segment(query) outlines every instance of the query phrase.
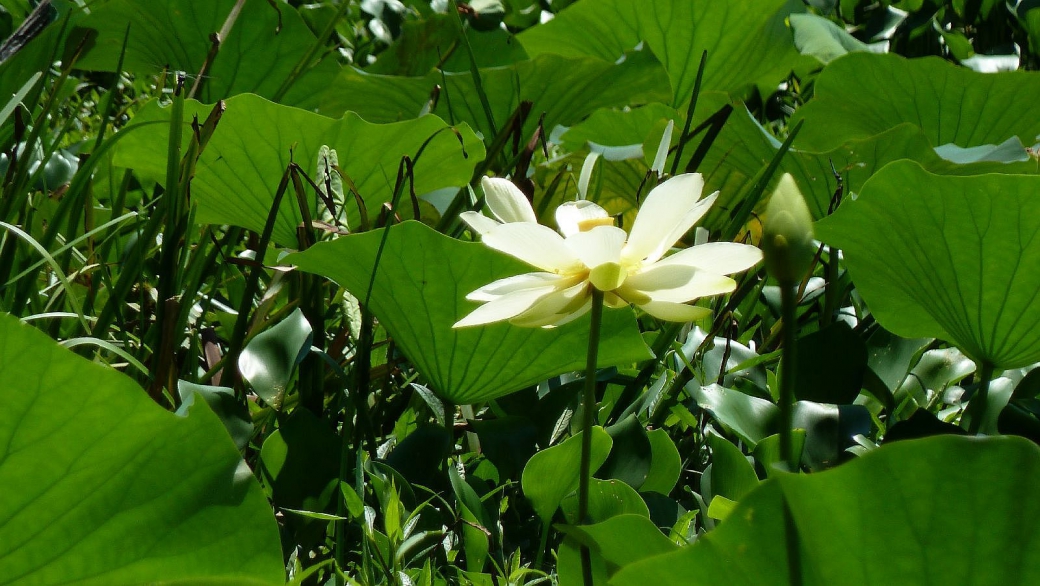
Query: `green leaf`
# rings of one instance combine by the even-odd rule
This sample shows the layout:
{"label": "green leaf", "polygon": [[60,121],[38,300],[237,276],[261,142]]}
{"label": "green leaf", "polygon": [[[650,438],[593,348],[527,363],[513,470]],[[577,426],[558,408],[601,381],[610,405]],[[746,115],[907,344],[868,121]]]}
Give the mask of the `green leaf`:
{"label": "green leaf", "polygon": [[610,150],[601,147],[630,147],[639,146],[639,158],[646,156],[653,158],[654,153],[643,154],[643,145],[652,129],[657,125],[670,118],[680,125],[681,121],[675,109],[660,103],[655,103],[628,110],[598,110],[585,120],[569,128],[561,137],[561,145],[573,152],[588,149],[593,151],[604,150],[606,158],[610,159]]}
{"label": "green leaf", "polygon": [[79,581],[110,584],[162,582],[282,583],[284,578],[278,532],[270,507],[219,419],[201,400],[185,418],[160,409],[132,380],[111,369],[84,360],[5,313],[0,318],[0,479],[4,495],[0,502],[0,577],[16,583],[63,584]]}
{"label": "green leaf", "polygon": [[[467,243],[452,239],[414,221],[392,227],[377,271],[370,302],[371,309],[394,338],[395,343],[430,382],[430,389],[455,404],[468,404],[500,397],[553,376],[584,368],[589,326],[588,316],[556,329],[520,328],[504,323],[483,327],[452,329],[452,325],[477,306],[464,295],[496,279],[531,271],[529,266],[477,243]],[[305,252],[288,256],[282,261],[332,279],[364,301],[383,232],[379,230],[317,244]],[[605,311],[601,335],[599,365],[604,367],[637,362],[650,358],[629,309]]]}
{"label": "green leaf", "polygon": [[443,466],[454,447],[452,435],[449,430],[439,425],[424,424],[400,441],[387,456],[385,462],[404,477],[409,483],[424,486],[434,486],[443,476]]}
{"label": "green leaf", "polygon": [[645,428],[633,413],[616,424],[606,429],[613,441],[613,447],[607,460],[603,465],[598,473],[601,478],[608,479],[612,478],[621,480],[633,488],[640,489],[646,478],[651,466],[652,448]]}
{"label": "green leaf", "polygon": [[593,56],[611,63],[643,41],[667,70],[672,89],[672,106],[687,103],[692,93],[698,69],[698,58],[704,50],[708,55],[701,89],[741,94],[751,85],[773,88],[788,75],[800,57],[784,21],[796,5],[785,0],[761,0],[754,2],[691,2],[687,0],[645,0],[635,3],[625,0],[585,0],[561,12],[550,22],[524,31],[518,37],[531,56],[548,53],[570,57]]}
{"label": "green leaf", "polygon": [[1018,368],[1040,361],[1040,328],[1035,327],[1040,315],[1040,273],[1030,268],[1040,266],[1040,228],[1033,219],[1040,217],[1040,177],[993,175],[961,177],[934,176],[912,162],[898,162],[886,167],[865,185],[859,198],[843,205],[836,214],[816,224],[817,237],[843,250],[850,275],[880,324],[902,337],[937,337],[954,343],[973,360],[988,362],[1000,368]]}
{"label": "green leaf", "polygon": [[236,398],[232,388],[196,384],[181,380],[177,380],[177,389],[182,403],[175,413],[185,416],[189,413],[195,401],[195,396],[201,396],[219,418],[234,441],[239,450],[245,449],[253,435],[253,426],[252,419],[245,404]]}
{"label": "green leaf", "polygon": [[850,404],[859,395],[867,365],[867,348],[862,339],[844,322],[839,321],[799,339],[794,390],[797,399],[834,404]]}
{"label": "green leaf", "polygon": [[737,506],[737,502],[723,496],[715,495],[711,500],[706,514],[709,518],[721,521],[725,520]]}
{"label": "green leaf", "polygon": [[650,442],[652,451],[651,466],[640,489],[643,492],[654,492],[666,495],[670,493],[678,480],[682,470],[681,457],[675,444],[664,429],[655,429],[647,432],[647,436]]}
{"label": "green leaf", "polygon": [[[579,483],[579,473],[581,450],[581,432],[557,445],[541,450],[530,459],[524,469],[521,482],[524,495],[531,503],[535,511],[546,525],[551,521],[552,517],[566,496],[577,490]],[[612,443],[609,434],[599,426],[592,428],[592,450],[591,469],[593,473],[607,459]]]}
{"label": "green leaf", "polygon": [[883,52],[884,45],[880,45],[877,49],[855,38],[842,27],[826,18],[813,14],[790,14],[790,23],[794,36],[794,43],[801,53],[813,56],[821,62],[826,64],[841,56],[853,51]]}
{"label": "green leaf", "polygon": [[[508,66],[480,69],[482,82],[497,125],[502,126],[523,100],[532,102],[532,112],[523,129],[523,136],[531,136],[541,113],[545,112],[544,127],[548,133],[558,125],[568,126],[579,121],[598,109],[668,100],[669,92],[666,75],[650,54],[635,53],[622,63],[606,62],[591,58],[567,58],[555,55],[543,55]],[[433,112],[445,120],[467,123],[489,140],[493,136],[470,73],[448,73],[432,72],[423,77],[405,77],[378,75],[346,68],[343,74],[331,82],[331,90],[317,97],[322,112],[355,112],[369,122],[393,122],[414,118],[428,109],[431,93],[435,86],[443,86]]]}
{"label": "green leaf", "polygon": [[340,467],[340,440],[327,423],[323,422],[307,409],[295,409],[264,442],[260,454],[259,473],[267,492],[277,506],[319,512],[323,512],[334,497],[328,490],[331,482],[336,488]]}
{"label": "green leaf", "polygon": [[[432,138],[415,162],[415,192],[421,195],[441,188],[466,186],[484,153],[482,142],[465,126],[457,128],[463,142],[435,115],[393,124],[371,124],[351,113],[336,121],[296,108],[276,104],[252,95],[243,95],[226,100],[227,109],[199,161],[191,186],[193,201],[199,204],[197,222],[238,225],[262,233],[280,180],[289,162],[296,161],[308,169],[323,145],[337,150],[341,169],[353,182],[363,199],[371,217],[376,217],[383,204],[391,201],[401,156],[416,157],[425,141]],[[134,117],[134,124],[152,124],[153,131],[134,134],[119,142],[114,163],[159,180],[166,175],[169,109],[152,102]],[[291,193],[284,196],[273,235],[274,241],[285,246],[297,246],[297,227],[302,221],[298,203]],[[184,119],[189,122],[194,114],[203,120],[212,107],[187,100]],[[348,225],[357,228],[359,215],[354,204],[348,206]],[[184,137],[191,137],[191,128],[185,127]],[[309,188],[311,206],[317,199]],[[401,205],[402,213],[411,206]]]}
{"label": "green leaf", "polygon": [[[450,14],[436,14],[420,21],[407,21],[403,24],[401,34],[390,47],[379,53],[377,60],[364,70],[368,73],[403,76],[423,76],[435,68],[443,60],[440,68],[446,72],[469,72],[470,64],[467,52],[456,44],[460,42],[458,27]],[[485,32],[467,27],[466,34],[478,67],[484,68],[511,65],[527,58],[527,54],[516,38],[504,29],[498,28]]]}
{"label": "green leaf", "polygon": [[[1034,488],[1040,481],[1040,452],[1034,444],[1018,438],[967,439],[947,436],[889,444],[834,470],[810,475],[783,475],[769,480],[747,496],[718,528],[676,552],[642,560],[621,570],[611,583],[620,586],[652,584],[739,584],[792,585],[785,543],[795,547],[804,586],[835,584],[854,586],[880,583],[966,585],[1030,584],[1040,580],[1040,503],[1034,497]],[[953,514],[928,495],[958,495],[958,514]],[[797,536],[794,541],[784,538],[784,507],[789,508]]]}
{"label": "green leaf", "polygon": [[[605,480],[592,478],[589,487],[588,518],[591,523],[601,522],[618,515],[631,514],[636,514],[649,519],[649,508],[635,489],[623,482],[615,479]],[[565,518],[572,523],[578,523],[578,494],[574,492],[564,498],[561,505]]]}
{"label": "green leaf", "polygon": [[238,367],[243,379],[247,381],[264,401],[276,409],[280,409],[283,398],[296,367],[310,350],[312,334],[312,329],[300,309],[296,309],[282,321],[258,334],[246,346],[238,358]]}
{"label": "green leaf", "polygon": [[775,432],[779,411],[774,403],[714,384],[697,388],[692,394],[699,407],[710,412],[715,419],[735,433],[753,449],[758,442]]}
{"label": "green leaf", "polygon": [[475,490],[461,478],[454,465],[450,464],[447,467],[451,484],[455,493],[462,518],[465,522],[462,529],[467,570],[471,572],[478,572],[482,571],[488,557],[489,545],[489,535],[485,533],[488,523],[484,517],[483,507]]}
{"label": "green leaf", "polygon": [[[79,25],[99,31],[95,43],[76,63],[77,69],[111,71],[117,65],[124,37],[129,26],[129,38],[123,65],[123,70],[143,76],[156,74],[167,68],[188,73],[187,89],[194,84],[211,49],[210,35],[221,30],[237,0],[215,0],[203,3],[185,3],[178,0],[110,0],[91,4],[90,14]],[[317,40],[295,9],[263,2],[246,2],[205,73],[197,98],[209,102],[239,94],[249,93],[272,98]],[[340,70],[334,59],[326,59],[321,64],[306,71],[286,96],[285,103],[291,104],[327,88],[327,79]]]}
{"label": "green leaf", "polygon": [[532,455],[537,451],[536,447],[538,428],[536,424],[527,417],[508,416],[492,419],[481,419],[470,421],[479,439],[481,452],[495,467],[504,478],[516,478]]}
{"label": "green leaf", "polygon": [[741,450],[724,438],[712,433],[707,440],[712,452],[710,479],[712,496],[721,496],[737,502],[760,483],[752,465],[744,455]]}
{"label": "green leaf", "polygon": [[589,546],[604,559],[611,574],[620,568],[645,558],[672,552],[678,549],[650,520],[643,516],[634,514],[622,514],[610,518],[602,522],[590,525],[560,527],[566,534]]}
{"label": "green leaf", "polygon": [[[932,172],[947,175],[965,175],[997,172],[1026,174],[1037,173],[1036,161],[1006,162],[982,160],[960,165],[939,155],[923,129],[906,121],[875,135],[854,137],[832,148],[819,149],[809,143],[801,146],[800,137],[782,161],[777,174],[785,172],[793,175],[814,217],[821,218],[827,215],[837,184],[834,169],[842,176],[844,193],[859,193],[864,183],[881,168],[891,162],[902,159],[913,159]],[[702,224],[711,227],[725,224],[731,211],[739,206],[744,191],[760,171],[774,158],[781,143],[757,123],[743,104],[738,103],[698,170],[705,175],[706,191],[720,190],[720,197]],[[723,95],[709,92],[701,95],[694,119],[698,123],[727,103]],[[687,148],[680,166],[684,166],[694,149]]]}
{"label": "green leaf", "polygon": [[1031,115],[1030,102],[1040,90],[1040,79],[1028,72],[978,73],[935,57],[908,59],[890,54],[851,53],[828,65],[815,82],[815,98],[798,110],[790,121],[792,125],[804,119],[805,123],[794,144],[796,148],[817,151],[831,150],[852,139],[862,139],[882,133],[904,123],[910,123],[922,129],[933,147],[951,143],[963,147],[1000,144],[1017,135],[1025,145],[1032,145],[1040,131],[1040,119]]}

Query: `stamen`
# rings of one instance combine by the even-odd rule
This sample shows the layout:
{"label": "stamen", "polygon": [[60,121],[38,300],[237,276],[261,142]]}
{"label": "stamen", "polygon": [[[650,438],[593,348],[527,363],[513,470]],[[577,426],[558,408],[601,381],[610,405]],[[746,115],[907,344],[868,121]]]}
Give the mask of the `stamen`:
{"label": "stamen", "polygon": [[614,218],[607,216],[609,217],[591,218],[580,220],[577,224],[579,231],[584,232],[588,231],[595,227],[602,226],[614,226]]}

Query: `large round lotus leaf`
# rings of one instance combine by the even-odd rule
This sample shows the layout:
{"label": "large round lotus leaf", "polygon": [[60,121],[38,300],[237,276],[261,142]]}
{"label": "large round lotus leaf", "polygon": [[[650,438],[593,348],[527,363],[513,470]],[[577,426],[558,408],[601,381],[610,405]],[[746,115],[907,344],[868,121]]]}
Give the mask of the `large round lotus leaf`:
{"label": "large round lotus leaf", "polygon": [[[407,222],[391,228],[378,267],[369,306],[400,348],[429,382],[436,394],[456,404],[467,404],[502,396],[561,373],[583,369],[585,363],[589,325],[589,316],[556,329],[522,328],[503,323],[481,327],[453,329],[452,325],[479,305],[465,299],[466,294],[497,279],[532,271],[531,267],[477,243],[465,243],[443,235],[418,222]],[[315,245],[306,251],[286,257],[283,262],[334,280],[358,298],[365,299],[383,233],[382,229]],[[637,329],[631,309],[605,311],[598,364],[602,367],[638,362],[651,356]]]}
{"label": "large round lotus leaf", "polygon": [[[181,0],[110,0],[91,4],[89,14],[79,22],[79,26],[97,30],[97,39],[76,63],[78,69],[113,71],[118,63],[124,39],[129,26],[129,36],[122,70],[145,76],[158,73],[165,69],[189,73],[188,88],[194,84],[211,50],[211,34],[221,30],[237,1],[233,0],[209,0],[205,2],[185,2]],[[305,58],[317,39],[296,11],[265,2],[246,2],[205,72],[197,97],[208,102],[247,92],[274,99],[300,62]],[[299,100],[328,89],[328,79],[341,69],[334,59],[325,59],[317,66],[304,72],[292,85],[283,103],[295,104]]]}
{"label": "large round lotus leaf", "polygon": [[[1040,451],[1035,444],[1012,436],[982,439],[941,436],[891,443],[833,470],[811,475],[782,474],[767,481],[746,496],[718,528],[678,551],[637,561],[621,570],[609,583],[618,586],[641,586],[647,584],[752,584],[760,586],[816,585],[939,584],[946,586],[1002,586],[1040,583],[1040,504],[1034,492],[1040,481]],[[790,511],[796,538],[785,538],[784,507]],[[797,559],[801,574],[792,571],[788,559]],[[956,502],[956,513],[949,510],[950,498]]]}
{"label": "large round lotus leaf", "polygon": [[[448,187],[459,187],[468,183],[475,167],[484,157],[484,145],[468,127],[460,126],[457,137],[442,120],[433,115],[391,124],[371,124],[351,112],[336,120],[246,94],[226,100],[227,109],[198,162],[196,175],[191,185],[192,198],[198,205],[198,222],[237,225],[262,233],[281,178],[290,161],[295,161],[313,178],[320,147],[327,146],[337,151],[340,167],[361,195],[372,218],[392,197],[401,156],[413,157],[423,149],[414,166],[415,191],[420,194]],[[162,182],[166,172],[170,111],[153,102],[141,108],[130,125],[151,124],[151,131],[134,133],[119,142],[113,162]],[[298,243],[296,228],[302,220],[296,195],[290,186],[282,201],[273,235],[275,242],[292,247]],[[185,103],[185,141],[192,136],[189,124],[195,114],[203,121],[213,107],[190,101]],[[353,198],[348,196],[347,212],[351,228],[356,228],[359,216]]]}
{"label": "large round lotus leaf", "polygon": [[816,223],[817,238],[844,251],[846,264],[859,291],[877,319],[887,329],[905,338],[932,337],[951,341],[973,360],[988,362],[1000,368],[1017,368],[1040,361],[1040,242],[1040,177],[992,174],[979,176],[951,177],[933,175],[908,160],[888,165],[865,184],[859,199],[848,201],[833,215]]}
{"label": "large round lotus leaf", "polygon": [[966,147],[1000,144],[1017,135],[1025,146],[1031,146],[1040,132],[1040,118],[1034,115],[1035,96],[1040,94],[1040,77],[1033,72],[980,73],[955,65],[937,57],[910,59],[891,54],[849,53],[828,65],[815,82],[815,97],[796,112],[791,122],[806,121],[793,146],[819,152],[833,149],[852,139],[861,139],[879,134],[903,123],[910,123],[921,128],[934,147],[950,144]]}
{"label": "large round lotus leaf", "polygon": [[776,0],[695,2],[687,0],[585,0],[563,10],[551,22],[525,30],[517,36],[530,55],[549,53],[567,56],[594,56],[611,63],[644,41],[666,69],[673,89],[673,104],[689,103],[698,71],[699,58],[704,50],[708,53],[702,84],[703,89],[739,93],[758,84],[773,87],[787,77],[800,58],[785,22],[794,5],[786,0]]}
{"label": "large round lotus leaf", "polygon": [[142,389],[122,374],[77,356],[7,314],[0,315],[0,495],[0,582],[23,584],[126,584],[161,583],[281,584],[284,580],[278,530],[270,507],[223,425],[203,401],[197,401],[185,418],[157,407]]}
{"label": "large round lotus leaf", "polygon": [[[354,112],[371,122],[392,122],[411,119],[428,110],[444,119],[459,123],[464,122],[490,139],[500,130],[523,102],[531,102],[531,111],[521,132],[522,136],[531,136],[544,112],[543,126],[548,133],[558,125],[567,127],[580,121],[601,108],[621,108],[625,106],[669,100],[670,92],[666,73],[650,54],[637,51],[620,63],[608,62],[589,57],[569,57],[545,54],[507,66],[481,68],[482,90],[487,98],[495,125],[492,129],[471,72],[444,73],[434,70],[421,77],[380,75],[349,68],[331,82],[330,91],[315,95],[314,106],[324,112]],[[438,86],[443,87],[431,110],[431,90]]]}

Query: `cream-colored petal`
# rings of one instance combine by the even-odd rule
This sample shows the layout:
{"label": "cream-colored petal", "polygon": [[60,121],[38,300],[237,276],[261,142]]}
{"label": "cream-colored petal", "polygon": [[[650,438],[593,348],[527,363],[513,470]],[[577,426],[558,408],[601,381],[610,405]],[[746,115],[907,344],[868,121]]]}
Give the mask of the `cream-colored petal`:
{"label": "cream-colored petal", "polygon": [[[565,241],[567,245],[586,267],[594,271],[600,266],[607,265],[615,266],[620,270],[621,251],[624,245],[627,235],[624,230],[614,226],[597,226],[590,230],[577,233],[567,237]],[[610,290],[614,287],[604,289],[596,285],[603,290]]]}
{"label": "cream-colored petal", "polygon": [[[523,324],[528,327],[534,327],[539,326],[546,329],[549,329],[561,326],[576,320],[582,317],[590,311],[592,303],[591,296],[584,299],[584,303],[574,311],[566,312],[561,312],[542,320],[542,323],[530,322]],[[509,321],[515,325],[514,319]]]}
{"label": "cream-colored petal", "polygon": [[485,245],[510,255],[543,270],[558,273],[565,273],[581,270],[583,264],[565,241],[558,233],[547,227],[537,224],[525,222],[515,222],[499,225],[482,236],[482,240]]}
{"label": "cream-colored petal", "polygon": [[458,328],[489,324],[510,319],[524,312],[546,295],[559,294],[549,287],[543,289],[529,289],[517,291],[504,295],[482,305],[454,324],[452,328]]}
{"label": "cream-colored petal", "polygon": [[711,315],[711,310],[706,308],[676,303],[664,302],[651,302],[638,306],[652,316],[666,321],[681,322],[688,322],[702,319]]}
{"label": "cream-colored petal", "polygon": [[675,177],[659,185],[650,192],[637,214],[624,253],[624,259],[628,262],[646,259],[647,262],[653,262],[661,258],[707,211],[718,196],[717,192],[703,199],[700,198],[703,187],[703,180],[699,174],[683,174]]}
{"label": "cream-colored petal", "polygon": [[659,176],[663,174],[670,146],[672,136],[674,129],[674,120],[669,120],[667,124],[657,150],[655,158],[651,168]]}
{"label": "cream-colored petal", "polygon": [[514,222],[526,222],[537,223],[537,218],[531,205],[526,196],[511,181],[501,178],[482,177],[481,183],[485,196],[486,204],[496,218],[505,223]]}
{"label": "cream-colored petal", "polygon": [[583,225],[608,222],[612,224],[613,220],[605,209],[590,201],[581,200],[562,203],[557,209],[555,213],[556,223],[561,233],[565,236],[570,236],[581,231]]}
{"label": "cream-colored petal", "polygon": [[683,303],[699,298],[732,292],[736,287],[736,282],[731,278],[706,271],[680,266],[663,266],[659,263],[631,276],[618,291],[618,294],[637,303],[647,298],[652,301]]}
{"label": "cream-colored petal", "polygon": [[496,220],[489,218],[478,212],[472,211],[467,211],[460,214],[459,218],[469,226],[475,234],[482,236],[501,223]]}
{"label": "cream-colored petal", "polygon": [[466,300],[486,302],[494,300],[502,296],[516,291],[534,289],[561,290],[574,284],[575,279],[568,279],[554,273],[542,272],[536,272],[517,275],[497,280],[481,287],[466,295]]}
{"label": "cream-colored petal", "polygon": [[523,327],[537,327],[555,324],[568,315],[580,310],[590,297],[588,285],[582,281],[582,283],[543,298],[534,304],[526,311],[510,320],[512,324]]}
{"label": "cream-colored petal", "polygon": [[743,244],[728,242],[715,242],[694,246],[680,251],[659,261],[655,265],[664,266],[685,266],[694,267],[718,274],[727,275],[744,271],[760,262],[762,258],[762,251],[757,247]]}
{"label": "cream-colored petal", "polygon": [[621,262],[621,251],[627,235],[622,229],[612,226],[599,226],[590,230],[577,233],[566,239],[568,245],[589,269],[589,281],[600,291],[612,291],[621,285],[627,276],[627,271]]}
{"label": "cream-colored petal", "polygon": [[623,298],[616,292],[604,292],[604,306],[615,309],[626,307],[631,302]]}
{"label": "cream-colored petal", "polygon": [[592,309],[592,297],[589,297],[583,305],[576,310],[569,313],[564,313],[557,317],[556,321],[546,325],[546,326],[559,327],[572,322],[578,319],[578,317],[582,317]]}

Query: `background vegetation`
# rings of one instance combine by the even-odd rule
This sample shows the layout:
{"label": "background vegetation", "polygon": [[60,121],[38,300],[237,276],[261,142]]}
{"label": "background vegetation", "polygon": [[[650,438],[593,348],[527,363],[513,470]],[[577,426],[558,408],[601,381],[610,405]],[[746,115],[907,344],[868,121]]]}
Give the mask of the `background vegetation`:
{"label": "background vegetation", "polygon": [[[1040,118],[1033,103],[1040,90],[1040,4],[1030,0],[813,0],[608,0],[342,1],[1,0],[0,10],[0,167],[0,582],[30,584],[179,582],[421,584],[579,584],[579,545],[591,547],[597,584],[1028,583],[1040,581],[1040,510],[1031,491],[1040,481],[1040,327]],[[662,177],[699,171],[720,199],[687,244],[701,237],[758,244],[767,196],[779,175],[790,172],[815,218],[819,250],[799,288],[797,313],[783,324],[779,287],[761,268],[744,274],[732,295],[700,301],[714,316],[695,324],[666,324],[628,309],[606,311],[599,360],[590,519],[576,519],[579,403],[589,319],[552,330],[524,330],[504,324],[454,331],[450,325],[475,307],[464,295],[497,277],[525,271],[523,264],[471,242],[457,214],[482,207],[481,176],[512,177],[547,224],[557,204],[581,196],[598,202],[629,227],[640,200]],[[784,325],[797,332],[794,420],[801,456],[799,473],[779,472],[779,365]]]}

